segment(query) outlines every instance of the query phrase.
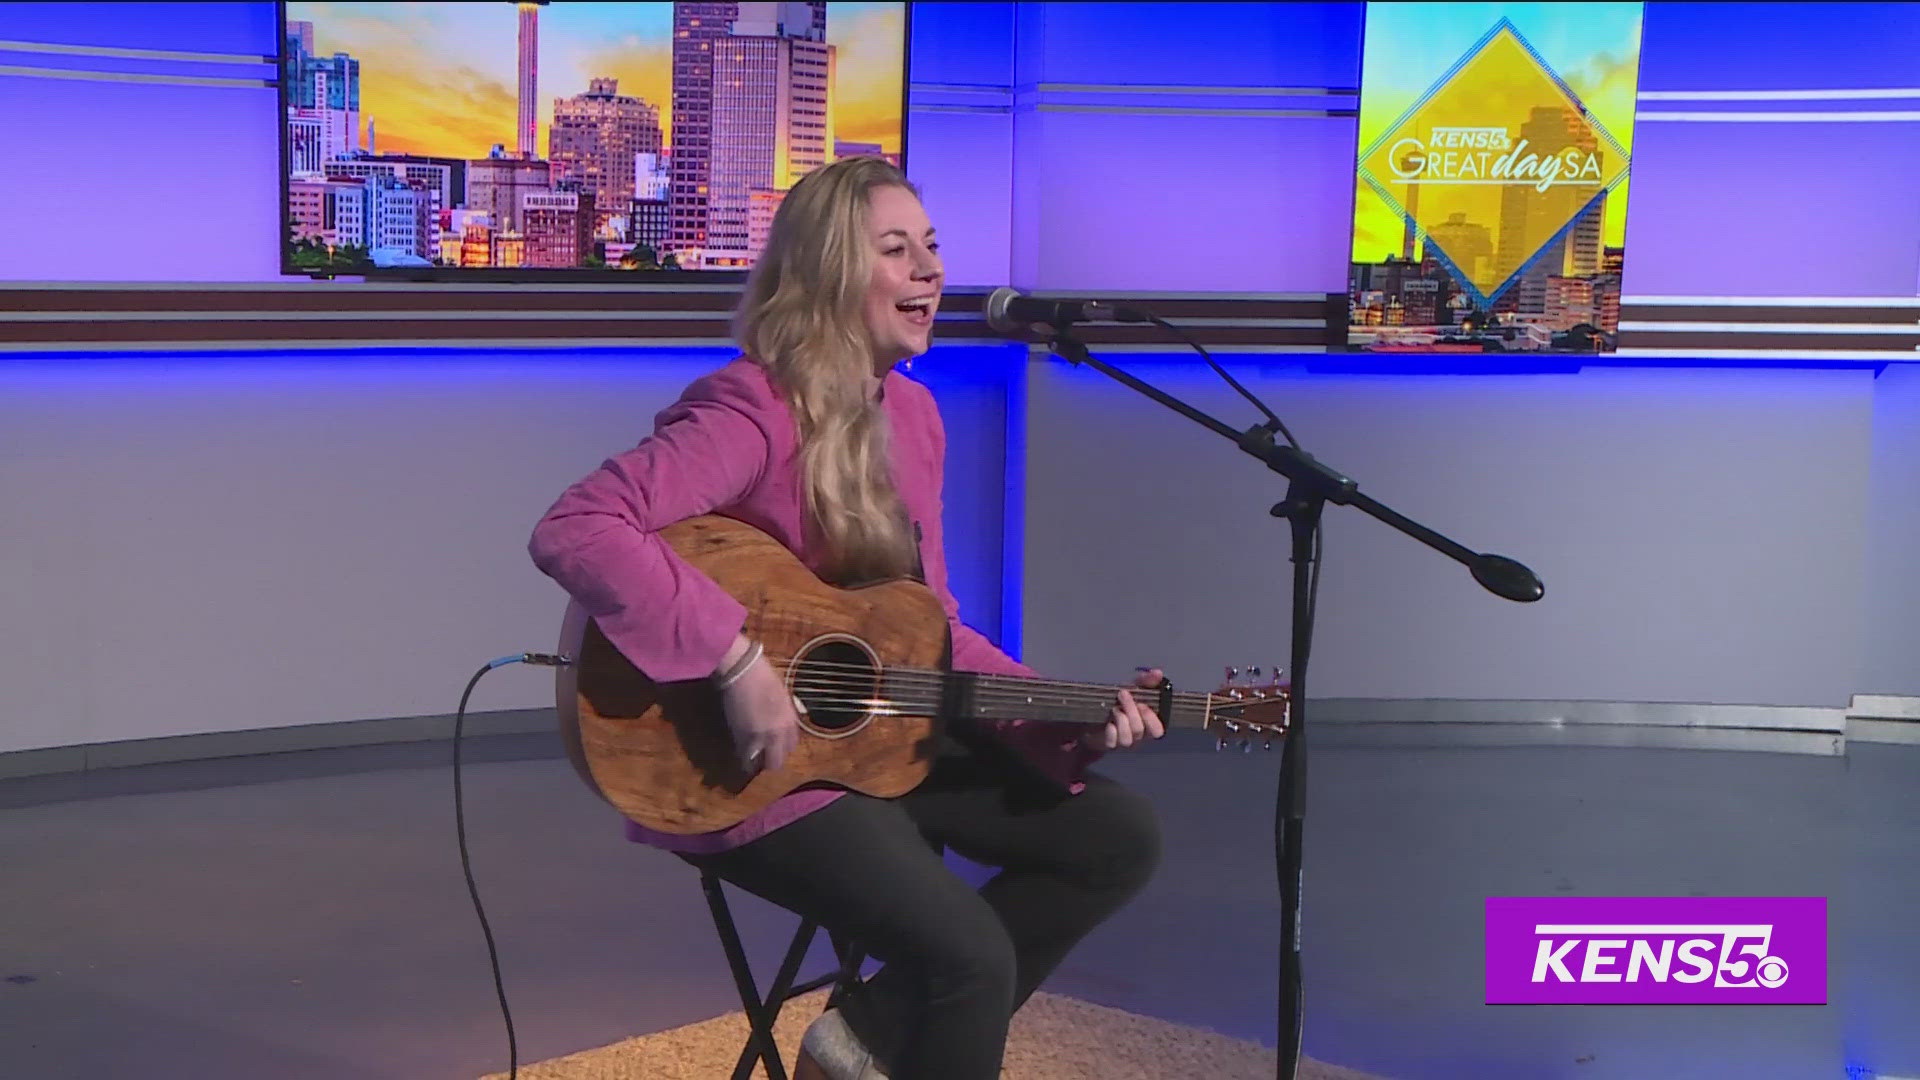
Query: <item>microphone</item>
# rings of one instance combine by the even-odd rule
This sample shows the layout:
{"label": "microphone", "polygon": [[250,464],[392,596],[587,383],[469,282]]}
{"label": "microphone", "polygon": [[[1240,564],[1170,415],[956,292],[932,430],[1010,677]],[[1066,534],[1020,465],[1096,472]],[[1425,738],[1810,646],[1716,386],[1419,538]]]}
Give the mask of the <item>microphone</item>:
{"label": "microphone", "polygon": [[985,301],[984,310],[986,321],[992,329],[1002,332],[1017,332],[1035,324],[1062,326],[1074,323],[1097,321],[1146,322],[1151,320],[1135,309],[1091,301],[1053,300],[1029,297],[1010,287],[1001,287],[994,290]]}

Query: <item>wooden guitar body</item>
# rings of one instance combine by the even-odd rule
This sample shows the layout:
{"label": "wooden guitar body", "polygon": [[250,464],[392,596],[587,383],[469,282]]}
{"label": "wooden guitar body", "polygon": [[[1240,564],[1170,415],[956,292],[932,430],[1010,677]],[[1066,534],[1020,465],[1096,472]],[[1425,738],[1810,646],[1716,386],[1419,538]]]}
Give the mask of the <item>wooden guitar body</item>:
{"label": "wooden guitar body", "polygon": [[706,833],[736,824],[804,784],[822,782],[880,797],[900,796],[924,780],[931,764],[937,720],[931,715],[903,716],[885,707],[884,669],[943,669],[949,656],[949,630],[944,607],[928,587],[908,579],[843,590],[823,583],[781,544],[751,526],[717,515],[677,523],[661,534],[676,552],[748,608],[745,634],[760,643],[792,687],[804,681],[801,740],[780,769],[749,776],[737,761],[717,693],[705,679],[662,684],[649,680],[615,649],[576,603],[568,607],[559,650],[576,661],[561,670],[556,705],[570,758],[587,784],[628,817],[658,831],[680,834]]}

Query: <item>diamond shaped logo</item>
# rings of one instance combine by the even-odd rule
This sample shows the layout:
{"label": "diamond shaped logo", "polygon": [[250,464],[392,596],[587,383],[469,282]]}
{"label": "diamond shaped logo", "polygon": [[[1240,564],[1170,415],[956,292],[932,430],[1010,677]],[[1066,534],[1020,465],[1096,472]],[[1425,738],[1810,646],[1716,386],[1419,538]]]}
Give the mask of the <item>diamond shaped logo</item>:
{"label": "diamond shaped logo", "polygon": [[[1630,157],[1507,19],[1502,19],[1360,157],[1358,174],[1417,231],[1459,284],[1484,306],[1498,299],[1539,262],[1561,255],[1563,236],[1627,176]],[[1562,273],[1557,264],[1545,272]]]}

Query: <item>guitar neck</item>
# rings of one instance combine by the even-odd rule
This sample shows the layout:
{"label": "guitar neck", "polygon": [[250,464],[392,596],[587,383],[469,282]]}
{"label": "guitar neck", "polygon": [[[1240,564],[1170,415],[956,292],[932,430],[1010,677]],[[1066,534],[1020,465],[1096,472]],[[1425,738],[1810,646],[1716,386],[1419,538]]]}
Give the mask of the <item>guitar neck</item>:
{"label": "guitar neck", "polygon": [[[944,681],[943,712],[976,720],[1029,720],[1092,724],[1105,724],[1119,688],[1112,685],[1062,682],[966,673],[949,673]],[[1205,693],[1165,693],[1158,690],[1129,688],[1139,703],[1156,709],[1167,727],[1206,727],[1216,699]]]}

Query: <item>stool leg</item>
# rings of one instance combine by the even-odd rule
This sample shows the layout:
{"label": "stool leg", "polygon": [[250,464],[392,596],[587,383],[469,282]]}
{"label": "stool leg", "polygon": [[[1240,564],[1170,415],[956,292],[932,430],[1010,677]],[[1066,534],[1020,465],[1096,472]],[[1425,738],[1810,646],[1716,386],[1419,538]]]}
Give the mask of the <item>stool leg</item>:
{"label": "stool leg", "polygon": [[745,953],[718,878],[703,873],[702,885],[748,1018],[751,1031],[748,1046],[734,1074],[735,1080],[744,1080],[751,1074],[754,1058],[765,1063],[770,1080],[789,1080],[773,1038],[772,1021],[755,985]]}
{"label": "stool leg", "polygon": [[[792,940],[763,1003],[770,1045],[772,1028],[790,993],[794,981],[816,934],[817,924],[803,919]],[[750,1049],[744,1049],[734,1072],[734,1080],[749,1080],[755,1053]],[[780,1076],[776,1076],[770,1067],[769,1074],[772,1080],[785,1080]]]}

